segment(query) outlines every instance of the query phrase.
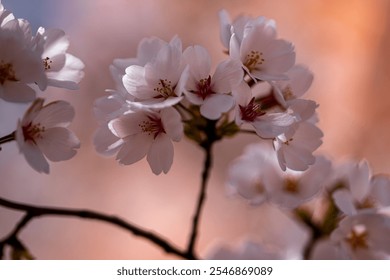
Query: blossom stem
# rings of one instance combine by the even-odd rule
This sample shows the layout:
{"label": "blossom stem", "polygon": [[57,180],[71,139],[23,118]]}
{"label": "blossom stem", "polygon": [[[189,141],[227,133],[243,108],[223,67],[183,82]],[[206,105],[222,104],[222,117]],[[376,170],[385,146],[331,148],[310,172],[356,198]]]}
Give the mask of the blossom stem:
{"label": "blossom stem", "polygon": [[0,197],[0,205],[12,209],[26,212],[26,214],[20,221],[8,237],[0,241],[0,248],[9,243],[10,240],[15,240],[18,233],[33,219],[44,216],[51,216],[76,217],[84,219],[96,220],[108,223],[119,227],[128,231],[137,236],[145,238],[164,250],[167,253],[173,254],[185,259],[189,257],[186,252],[184,252],[177,248],[172,244],[162,238],[151,232],[143,229],[124,220],[118,217],[105,214],[94,211],[73,209],[44,207],[29,205],[27,204],[14,202]]}
{"label": "blossom stem", "polygon": [[192,229],[189,241],[188,246],[187,252],[189,257],[194,257],[194,251],[198,235],[200,217],[203,209],[206,196],[207,185],[212,165],[212,149],[214,142],[218,141],[219,137],[215,134],[216,132],[215,126],[217,122],[213,121],[208,121],[205,133],[208,137],[201,145],[205,153],[205,157],[202,174],[200,193],[199,194],[195,212],[192,223]]}
{"label": "blossom stem", "polygon": [[[8,142],[14,141],[16,139],[15,136],[15,131],[5,136],[0,138],[0,145]],[[1,151],[1,146],[0,149]]]}

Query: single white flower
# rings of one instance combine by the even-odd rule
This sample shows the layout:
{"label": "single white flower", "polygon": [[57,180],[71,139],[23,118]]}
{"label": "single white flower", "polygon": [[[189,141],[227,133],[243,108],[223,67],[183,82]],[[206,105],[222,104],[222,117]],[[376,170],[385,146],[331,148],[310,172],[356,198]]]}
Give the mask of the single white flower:
{"label": "single white flower", "polygon": [[132,65],[126,68],[126,73],[123,78],[123,83],[128,93],[135,97],[134,105],[139,104],[141,108],[146,108],[144,107],[159,109],[176,104],[182,100],[182,94],[184,91],[188,76],[188,67],[186,67],[182,58],[182,47],[181,40],[175,36],[168,45],[163,45],[156,55],[155,59],[144,66]]}
{"label": "single white flower", "polygon": [[293,209],[314,198],[325,187],[324,182],[331,172],[331,162],[324,157],[317,157],[314,164],[307,170],[303,172],[293,172],[283,173],[278,169],[272,169],[267,172],[267,176],[264,176],[264,185],[267,191],[269,200],[279,206],[283,208]]}
{"label": "single white flower", "polygon": [[46,88],[47,80],[44,70],[43,64],[39,52],[31,48],[30,42],[26,41],[26,37],[17,19],[13,19],[6,22],[0,29],[0,98],[12,102],[30,102],[35,99],[36,93],[29,85],[35,83],[40,85],[40,89],[43,90]]}
{"label": "single white flower", "polygon": [[310,165],[314,164],[315,160],[313,153],[322,143],[323,132],[315,125],[307,121],[305,122],[296,123],[297,128],[292,128],[283,134],[278,136],[274,139],[274,147],[276,151],[279,164],[282,170],[286,170],[286,168],[298,171],[305,171]]}
{"label": "single white flower", "polygon": [[56,87],[74,90],[79,88],[78,84],[84,76],[84,71],[83,73],[84,66],[83,62],[78,58],[68,53],[67,52],[69,45],[69,39],[63,30],[57,29],[47,29],[40,27],[37,32],[35,39],[36,40],[37,48],[43,48],[42,58],[45,71],[48,81],[48,85]]}
{"label": "single white flower", "polygon": [[346,257],[350,259],[388,259],[390,255],[390,217],[380,214],[363,212],[356,215],[347,216],[341,221],[336,229],[332,232],[330,237],[332,242],[338,246]]}
{"label": "single white flower", "polygon": [[189,77],[186,86],[185,95],[190,102],[196,105],[200,105],[200,113],[205,117],[212,120],[216,120],[220,118],[221,114],[230,110],[234,104],[234,99],[231,95],[232,89],[238,85],[243,80],[243,72],[239,63],[232,60],[228,60],[223,62],[218,65],[213,76],[210,75],[211,67],[211,59],[209,54],[205,48],[195,45],[197,46],[189,47],[184,51],[183,56],[184,61],[189,65]]}
{"label": "single white flower", "polygon": [[229,168],[228,173],[227,184],[229,193],[237,194],[247,200],[254,205],[258,205],[266,201],[267,197],[267,193],[264,184],[264,180],[277,165],[276,161],[271,157],[272,147],[261,144],[254,144],[247,146],[242,155],[233,161]]}
{"label": "single white flower", "polygon": [[159,111],[143,110],[129,112],[109,122],[109,127],[112,133],[123,141],[117,155],[118,161],[122,164],[128,165],[137,162],[146,156],[149,164],[154,174],[158,175],[162,172],[167,173],[172,165],[174,151],[172,141],[180,141],[183,134],[183,126],[180,115],[174,108],[170,107]]}
{"label": "single white flower", "polygon": [[382,208],[390,205],[390,181],[388,177],[389,176],[379,175],[372,176],[371,168],[366,160],[363,160],[359,162],[347,162],[340,167],[337,175],[336,176],[337,180],[344,187],[335,191],[332,196],[337,207],[344,213],[348,215],[353,215],[363,210],[365,211],[370,210],[374,212]]}
{"label": "single white flower", "polygon": [[75,134],[66,128],[70,123],[74,116],[74,109],[70,104],[64,101],[56,101],[43,105],[44,99],[36,99],[26,112],[21,121],[19,121],[15,135],[20,152],[22,153],[32,168],[39,172],[49,173],[49,165],[47,159],[54,162],[67,160],[73,157],[76,153],[76,149],[80,147],[80,143]]}
{"label": "single white flower", "polygon": [[295,63],[295,54],[294,47],[291,43],[281,39],[277,39],[275,30],[265,21],[261,21],[254,24],[250,24],[245,26],[243,37],[241,43],[234,33],[230,41],[230,57],[239,61],[241,61],[243,67],[250,76],[256,79],[265,81],[286,79],[288,78],[285,72],[289,70]]}
{"label": "single white flower", "polygon": [[268,112],[262,109],[262,104],[257,102],[256,98],[252,94],[250,87],[243,81],[233,92],[236,101],[235,118],[236,124],[240,126],[244,123],[248,123],[252,125],[259,136],[263,138],[273,138],[289,130],[296,120],[294,116],[287,111],[283,112]]}

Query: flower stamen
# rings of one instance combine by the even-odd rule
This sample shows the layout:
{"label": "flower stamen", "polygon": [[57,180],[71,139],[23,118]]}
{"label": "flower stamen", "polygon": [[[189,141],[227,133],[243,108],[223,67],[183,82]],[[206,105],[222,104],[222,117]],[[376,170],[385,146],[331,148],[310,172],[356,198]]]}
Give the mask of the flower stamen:
{"label": "flower stamen", "polygon": [[31,122],[25,126],[22,127],[23,135],[26,142],[29,141],[34,142],[32,143],[36,144],[36,139],[43,139],[42,134],[45,130],[45,127],[40,124],[41,123],[34,124]]}
{"label": "flower stamen", "polygon": [[153,134],[154,139],[161,133],[166,133],[162,123],[162,120],[159,118],[151,116],[147,116],[149,120],[143,121],[139,124],[139,126],[142,130],[144,132],[148,134],[148,135],[152,135]]}
{"label": "flower stamen", "polygon": [[347,241],[351,247],[354,251],[360,248],[360,249],[364,249],[368,248],[367,237],[368,239],[368,233],[366,229],[365,228],[358,225],[354,227],[345,239],[346,243]]}
{"label": "flower stamen", "polygon": [[249,103],[247,104],[249,105],[243,106],[239,105],[241,116],[242,120],[250,122],[253,122],[256,118],[265,114],[265,113],[262,109],[260,104],[256,102],[254,96]]}
{"label": "flower stamen", "polygon": [[193,91],[193,93],[197,95],[204,100],[205,99],[210,95],[216,93],[212,91],[211,84],[211,77],[209,74],[208,78],[204,79],[201,79],[197,85],[197,91]]}
{"label": "flower stamen", "polygon": [[173,82],[166,80],[168,79],[160,79],[160,80],[157,87],[153,89],[154,91],[158,92],[159,95],[154,98],[162,98],[167,99],[167,98],[172,96],[176,96],[175,92],[174,91],[175,87],[171,85],[172,83]]}
{"label": "flower stamen", "polygon": [[49,70],[51,69],[51,65],[53,62],[49,57],[45,57],[47,58],[43,59],[43,63],[45,70]]}
{"label": "flower stamen", "polygon": [[258,65],[260,65],[264,63],[263,53],[258,51],[253,51],[253,50],[248,54],[246,56],[246,60],[245,58],[244,66],[249,70],[247,71],[251,72],[254,70],[258,69]]}
{"label": "flower stamen", "polygon": [[284,182],[284,190],[289,193],[294,194],[298,193],[299,191],[299,186],[298,181],[292,178],[286,178]]}

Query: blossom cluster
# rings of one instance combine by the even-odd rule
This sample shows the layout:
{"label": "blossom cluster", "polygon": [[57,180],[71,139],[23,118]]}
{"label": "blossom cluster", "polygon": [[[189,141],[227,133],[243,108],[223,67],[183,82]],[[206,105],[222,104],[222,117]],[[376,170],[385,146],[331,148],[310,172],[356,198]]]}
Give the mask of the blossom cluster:
{"label": "blossom cluster", "polygon": [[136,57],[121,59],[115,59],[110,67],[111,74],[116,84],[115,90],[108,90],[108,95],[97,99],[95,103],[95,112],[100,124],[94,139],[97,152],[108,155],[114,155],[121,164],[133,164],[146,156],[148,162],[154,174],[167,173],[172,166],[174,150],[172,142],[180,141],[185,135],[202,146],[210,136],[205,133],[207,125],[212,125],[219,139],[241,132],[251,131],[263,139],[272,142],[281,169],[305,170],[316,161],[313,152],[321,145],[322,131],[316,126],[317,119],[315,113],[317,104],[313,101],[302,98],[312,83],[313,75],[307,67],[295,62],[295,50],[293,44],[277,37],[275,21],[262,17],[256,18],[240,17],[232,22],[225,10],[220,12],[221,40],[229,56],[213,68],[209,52],[200,45],[189,46],[183,50],[182,42],[177,35],[169,43],[156,37],[146,38],[139,43]]}
{"label": "blossom cluster", "polygon": [[[390,218],[388,211],[390,204],[390,177],[382,174],[373,175],[371,169],[365,160],[358,162],[350,160],[342,163],[334,164],[324,156],[317,156],[315,164],[306,171],[295,171],[281,172],[275,159],[269,156],[269,148],[259,144],[254,144],[246,148],[244,153],[231,164],[227,181],[229,193],[245,200],[252,205],[257,207],[266,204],[275,206],[292,216],[296,220],[303,220],[310,228],[316,232],[315,243],[310,245],[310,252],[304,257],[315,259],[386,259],[390,257]],[[243,245],[244,247],[233,250],[223,247],[214,252],[210,257],[215,258],[222,256],[228,258],[243,254],[249,258],[254,255],[258,258],[286,258],[285,253],[281,247],[270,252],[266,244],[258,243],[249,252],[243,251],[246,244],[255,242],[248,239]],[[296,255],[303,257],[304,253],[304,247],[301,252]],[[294,236],[294,233],[286,229],[289,236]],[[289,238],[291,242],[295,242],[294,238]]]}
{"label": "blossom cluster", "polygon": [[15,17],[10,11],[6,10],[0,2],[0,99],[6,102],[21,103],[31,103],[23,118],[19,120],[15,131],[9,135],[0,138],[0,144],[14,140],[16,141],[20,150],[32,168],[39,172],[49,173],[49,165],[47,159],[54,161],[66,160],[74,156],[80,144],[76,136],[67,128],[74,116],[74,109],[67,101],[55,101],[44,105],[44,99],[38,96],[50,86],[73,90],[78,89],[78,84],[84,76],[84,65],[81,60],[67,52],[69,45],[69,40],[64,31],[60,29],[47,29],[40,27],[34,35],[27,20]]}

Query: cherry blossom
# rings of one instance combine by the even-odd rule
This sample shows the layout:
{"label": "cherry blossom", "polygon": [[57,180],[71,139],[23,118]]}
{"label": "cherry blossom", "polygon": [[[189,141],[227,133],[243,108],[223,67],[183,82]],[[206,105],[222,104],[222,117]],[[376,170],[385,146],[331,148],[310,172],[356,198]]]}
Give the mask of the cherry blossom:
{"label": "cherry blossom", "polygon": [[15,135],[20,152],[22,153],[32,168],[39,172],[49,173],[49,165],[47,159],[54,162],[67,160],[73,157],[76,153],[76,149],[80,147],[80,143],[75,134],[66,128],[70,123],[74,116],[74,109],[70,104],[64,101],[56,101],[43,105],[44,99],[37,98],[32,104],[26,112],[21,121],[19,121]]}
{"label": "cherry blossom", "polygon": [[189,47],[184,51],[183,58],[189,66],[189,78],[187,82],[185,94],[188,100],[192,103],[200,106],[200,113],[205,117],[209,119],[216,120],[220,118],[221,114],[226,112],[232,108],[234,104],[234,98],[229,94],[232,92],[232,88],[236,87],[242,80],[243,76],[243,72],[240,65],[236,61],[230,60],[225,61],[219,64],[216,69],[214,74],[210,76],[211,59],[206,49],[197,45],[198,46]]}
{"label": "cherry blossom", "polygon": [[183,127],[179,113],[174,108],[166,108],[159,111],[141,110],[129,112],[109,122],[109,127],[112,133],[123,141],[119,149],[117,156],[117,160],[122,164],[127,165],[132,164],[140,160],[146,156],[149,164],[154,174],[158,175],[162,172],[167,173],[172,165],[174,151],[172,141],[180,141],[183,134]]}
{"label": "cherry blossom", "polygon": [[78,84],[84,76],[83,70],[84,66],[83,62],[78,58],[68,53],[67,52],[69,45],[69,40],[64,31],[59,29],[47,29],[40,27],[37,32],[35,40],[38,48],[41,47],[43,48],[42,58],[45,71],[48,81],[48,85],[51,86],[74,90],[79,88]]}
{"label": "cherry blossom", "polygon": [[175,37],[170,43],[162,46],[159,50],[155,58],[144,66],[132,65],[126,68],[126,73],[123,78],[123,83],[128,93],[135,97],[135,103],[139,104],[143,107],[154,108],[158,109],[174,105],[181,101],[184,90],[188,77],[188,70],[182,58],[182,44],[179,38]]}

